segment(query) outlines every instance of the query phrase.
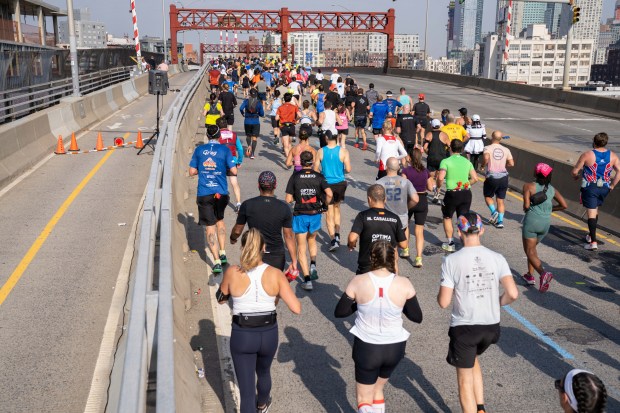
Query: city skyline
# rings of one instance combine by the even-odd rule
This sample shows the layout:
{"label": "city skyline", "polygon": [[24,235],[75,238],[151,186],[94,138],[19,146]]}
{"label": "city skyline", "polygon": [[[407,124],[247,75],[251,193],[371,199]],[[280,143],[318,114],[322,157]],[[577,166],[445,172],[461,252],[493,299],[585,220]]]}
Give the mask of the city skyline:
{"label": "city skyline", "polygon": [[[418,34],[420,38],[420,47],[424,49],[425,0],[394,1],[382,0],[359,0],[354,3],[355,7],[349,2],[339,2],[331,0],[314,0],[309,7],[290,7],[290,2],[282,0],[266,0],[261,5],[260,9],[278,9],[282,7],[293,9],[302,9],[328,11],[344,11],[348,9],[355,11],[386,11],[390,8],[396,9],[396,34]],[[74,8],[90,8],[93,19],[105,23],[107,31],[115,36],[131,35],[133,31],[128,0],[112,0],[111,4],[93,0],[74,1]],[[431,0],[429,6],[428,51],[430,55],[437,58],[445,55],[445,49],[447,36],[446,27],[448,20],[448,8],[449,0]],[[140,37],[147,36],[162,37],[163,28],[161,1],[151,0],[148,3],[136,0]],[[225,0],[197,0],[175,1],[165,0],[166,8],[166,32],[169,38],[168,5],[175,4],[180,8],[182,4],[187,7],[225,9],[230,8],[230,2]],[[484,11],[482,27],[482,33],[494,32],[497,0],[484,0]],[[612,16],[615,0],[603,0],[603,20]],[[185,35],[185,42],[197,45],[199,41],[197,32],[188,31]],[[211,43],[219,43],[219,33],[212,31],[207,33],[207,41]],[[49,0],[46,2],[66,10],[66,0]],[[248,33],[239,34],[240,41],[247,39]],[[121,11],[126,13],[126,19],[122,19]],[[154,2],[159,7],[152,7]],[[241,3],[237,8],[244,8]],[[250,7],[255,9],[260,7]]]}

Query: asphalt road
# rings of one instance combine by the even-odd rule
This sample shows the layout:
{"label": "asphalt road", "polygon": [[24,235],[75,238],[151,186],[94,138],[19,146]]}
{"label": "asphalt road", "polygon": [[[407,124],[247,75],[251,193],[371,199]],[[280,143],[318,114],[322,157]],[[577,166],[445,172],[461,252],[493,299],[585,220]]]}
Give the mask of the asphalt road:
{"label": "asphalt road", "polygon": [[[485,245],[505,255],[518,284],[520,296],[510,309],[502,311],[502,336],[499,344],[490,348],[481,358],[488,410],[495,412],[559,412],[558,396],[552,382],[574,367],[591,369],[607,384],[610,397],[608,411],[620,411],[620,364],[617,356],[620,352],[620,334],[618,298],[620,266],[620,249],[609,241],[600,246],[598,252],[586,252],[582,247],[583,232],[562,219],[573,221],[569,216],[554,217],[551,232],[538,249],[546,267],[556,275],[547,294],[525,286],[518,275],[526,271],[526,261],[521,245],[520,222],[523,214],[520,200],[513,196],[507,198],[506,228],[501,230],[489,226],[482,240]],[[348,331],[355,318],[335,319],[333,313],[336,304],[356,268],[357,253],[342,247],[334,253],[328,252],[329,240],[324,222],[318,238],[320,249],[318,260],[319,278],[312,292],[303,291],[295,281],[292,285],[303,306],[301,317],[292,315],[283,304],[279,305],[280,346],[272,367],[274,403],[271,412],[312,411],[339,412],[355,412],[355,386],[351,354],[352,336]],[[445,362],[448,342],[449,311],[440,309],[436,302],[443,251],[440,246],[443,236],[439,206],[431,206],[425,231],[424,268],[414,269],[411,261],[400,261],[401,275],[409,277],[417,291],[424,314],[423,324],[417,325],[405,320],[405,326],[412,334],[408,341],[406,357],[397,368],[386,389],[387,409],[392,412],[412,412],[459,411],[455,370]],[[243,199],[257,195],[256,178],[262,170],[271,170],[279,177],[277,196],[282,200],[290,171],[283,168],[283,154],[265,137],[272,129],[265,121],[261,126],[261,134],[256,160],[246,160],[239,171]],[[364,152],[349,146],[352,156],[353,171],[348,177],[349,186],[342,212],[342,236],[346,239],[356,214],[367,208],[365,192],[376,176],[372,151]],[[439,93],[443,86],[425,84],[422,89],[435,108],[437,102],[457,109],[466,103],[474,112],[479,111],[476,103],[491,98],[474,91],[474,96],[451,87],[444,93]],[[486,218],[489,214],[482,197],[482,184],[474,186],[473,209]],[[401,84],[401,79],[375,78],[379,90]],[[531,105],[505,101],[517,111],[533,113]],[[236,245],[227,248],[230,261],[237,264],[240,248]],[[225,220],[229,232],[236,216],[232,209],[227,209]],[[216,319],[213,331],[220,331],[231,319],[225,317]],[[209,263],[203,254],[192,254],[190,259]],[[194,329],[212,322],[206,314]],[[497,116],[496,104],[486,104],[494,111],[481,116]],[[204,242],[193,241],[191,249],[204,249]],[[202,295],[194,297],[196,301],[207,301],[212,298]],[[197,217],[195,205],[188,209]],[[241,131],[243,125],[236,124],[234,130]],[[317,138],[312,138],[312,144],[318,146]]]}
{"label": "asphalt road", "polygon": [[[88,395],[114,288],[134,219],[142,198],[152,161],[152,152],[148,147],[141,155],[132,147],[111,152],[55,156],[0,197],[0,285],[4,285],[61,206],[80,183],[99,162],[105,162],[69,206],[0,308],[0,412],[83,412]],[[77,142],[82,150],[95,148],[97,132],[102,131],[105,145],[112,145],[114,136],[126,136],[125,141],[134,141],[138,130],[144,130],[144,139],[148,138],[155,124],[156,114],[155,97],[147,95],[124,108],[102,123],[93,127]],[[169,80],[172,89],[181,88],[195,72],[179,74]],[[164,112],[177,94],[170,93],[164,97]]]}
{"label": "asphalt road", "polygon": [[599,132],[607,132],[610,137],[609,148],[620,153],[620,120],[607,118],[547,105],[523,101],[508,97],[476,90],[461,88],[455,86],[413,79],[381,76],[374,76],[352,74],[358,83],[366,90],[368,83],[373,82],[378,92],[383,94],[390,89],[397,96],[401,87],[405,87],[409,95],[416,101],[418,93],[425,93],[426,101],[436,113],[440,113],[445,107],[458,117],[458,108],[467,107],[469,116],[479,114],[483,122],[487,127],[487,135],[496,129],[500,129],[506,135],[541,143],[576,154],[591,148],[593,136]]}

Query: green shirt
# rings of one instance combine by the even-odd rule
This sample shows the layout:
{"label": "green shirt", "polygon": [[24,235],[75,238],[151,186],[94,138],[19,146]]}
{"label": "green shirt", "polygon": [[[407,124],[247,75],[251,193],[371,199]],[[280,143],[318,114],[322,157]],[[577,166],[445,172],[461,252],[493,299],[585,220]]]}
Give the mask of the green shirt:
{"label": "green shirt", "polygon": [[462,188],[469,188],[469,172],[474,169],[472,163],[464,157],[458,154],[455,154],[442,160],[439,168],[446,171],[445,181],[447,190],[452,190],[459,189],[459,183]]}

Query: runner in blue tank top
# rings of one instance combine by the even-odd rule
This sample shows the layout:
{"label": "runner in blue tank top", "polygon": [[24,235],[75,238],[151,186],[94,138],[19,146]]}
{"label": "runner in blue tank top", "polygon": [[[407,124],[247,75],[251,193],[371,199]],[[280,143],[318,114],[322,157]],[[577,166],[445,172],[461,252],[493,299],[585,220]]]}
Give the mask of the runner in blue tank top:
{"label": "runner in blue tank top", "polygon": [[329,235],[332,240],[330,246],[329,251],[336,251],[340,245],[340,230],[341,218],[340,203],[344,201],[347,185],[345,174],[351,172],[350,156],[347,149],[339,146],[337,143],[337,135],[333,135],[330,131],[325,131],[325,135],[327,140],[327,145],[319,150],[317,154],[317,161],[315,164],[315,170],[322,173],[325,177],[329,186],[333,193],[332,201],[328,206],[326,217],[327,226]]}
{"label": "runner in blue tank top", "polygon": [[[577,180],[582,178],[581,191],[581,202],[587,210],[589,234],[586,235],[586,243],[584,247],[587,250],[598,250],[596,232],[598,217],[598,209],[603,203],[610,191],[613,190],[620,180],[620,162],[617,155],[610,150],[606,149],[609,138],[606,133],[599,133],[593,137],[593,150],[583,153],[580,157],[572,171],[573,177]],[[611,174],[615,169],[615,175],[613,180]]]}

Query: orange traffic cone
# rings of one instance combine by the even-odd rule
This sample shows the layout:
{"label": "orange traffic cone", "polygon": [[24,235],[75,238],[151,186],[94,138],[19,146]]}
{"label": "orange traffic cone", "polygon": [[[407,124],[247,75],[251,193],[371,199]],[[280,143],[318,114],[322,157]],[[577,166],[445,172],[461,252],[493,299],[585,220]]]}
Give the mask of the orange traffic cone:
{"label": "orange traffic cone", "polygon": [[61,135],[59,135],[57,144],[57,148],[55,152],[54,153],[59,155],[62,154],[66,154],[66,151],[64,147],[63,140]]}
{"label": "orange traffic cone", "polygon": [[137,135],[137,140],[135,146],[136,149],[140,149],[144,148],[144,143],[143,143],[141,131],[139,131]]}
{"label": "orange traffic cone", "polygon": [[72,133],[70,146],[69,151],[71,152],[75,152],[79,151],[79,150],[75,136],[75,135],[76,134]]}
{"label": "orange traffic cone", "polygon": [[99,151],[103,151],[104,150],[104,146],[102,136],[100,131],[98,134],[96,146],[95,150]]}

